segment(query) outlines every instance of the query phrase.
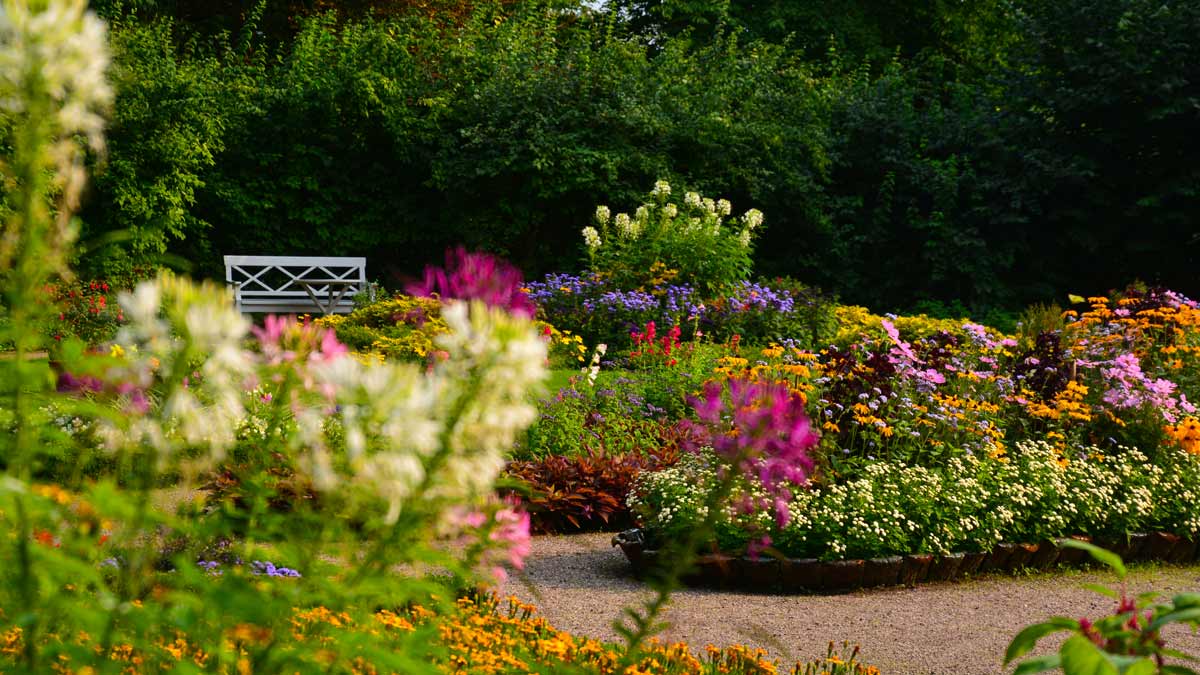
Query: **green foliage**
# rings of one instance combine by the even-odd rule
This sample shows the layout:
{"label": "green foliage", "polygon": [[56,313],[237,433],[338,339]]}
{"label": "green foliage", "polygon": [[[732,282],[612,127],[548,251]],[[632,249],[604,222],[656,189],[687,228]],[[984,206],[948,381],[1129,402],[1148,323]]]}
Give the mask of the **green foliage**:
{"label": "green foliage", "polygon": [[1064,325],[1063,310],[1057,303],[1047,305],[1039,303],[1028,307],[1022,312],[1016,326],[1019,345],[1021,349],[1028,350],[1033,349],[1039,336],[1043,333],[1061,330]]}
{"label": "green foliage", "polygon": [[657,177],[769,213],[770,225],[754,248],[754,264],[762,273],[796,275],[858,304],[907,310],[920,303],[982,318],[1075,291],[1100,292],[1136,276],[1195,295],[1196,244],[1190,218],[1197,205],[1194,120],[1199,12],[1185,0],[1079,0],[1025,3],[1018,14],[1008,2],[854,0],[850,2],[647,0],[596,10],[574,2],[351,3],[331,14],[284,3],[235,17],[223,8],[142,2],[116,28],[118,100],[106,175],[85,208],[86,234],[98,245],[129,238],[120,250],[87,263],[107,275],[167,248],[215,276],[220,253],[368,254],[380,274],[410,273],[456,242],[504,253],[530,273],[569,269],[578,262],[579,230],[590,222],[594,203],[639,205],[644,187]]}
{"label": "green foliage", "polygon": [[83,213],[85,241],[94,249],[85,261],[92,271],[107,278],[131,276],[135,268],[148,264],[186,240],[189,251],[204,253],[209,223],[195,208],[198,193],[225,146],[233,102],[229,92],[239,89],[237,72],[195,45],[178,49],[170,22],[141,25],[131,22],[113,28],[113,84],[116,94],[113,117],[107,133],[108,156],[95,180],[95,197],[89,200]]}
{"label": "green foliage", "polygon": [[543,459],[550,456],[578,457],[598,453],[610,456],[652,454],[673,443],[676,437],[673,423],[680,418],[680,410],[669,411],[655,404],[646,390],[651,386],[639,379],[631,379],[630,373],[601,373],[594,385],[590,385],[580,377],[556,392],[553,397],[540,401],[538,419],[529,427],[524,440],[511,452],[514,459]]}

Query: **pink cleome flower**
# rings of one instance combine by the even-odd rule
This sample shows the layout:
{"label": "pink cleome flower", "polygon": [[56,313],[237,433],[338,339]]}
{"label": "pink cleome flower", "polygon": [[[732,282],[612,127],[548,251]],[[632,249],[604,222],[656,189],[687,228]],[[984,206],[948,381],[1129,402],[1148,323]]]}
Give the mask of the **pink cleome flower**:
{"label": "pink cleome flower", "polygon": [[447,250],[445,269],[427,265],[422,281],[407,285],[406,291],[413,295],[427,297],[437,295],[444,299],[480,300],[491,306],[501,308],[513,313],[532,317],[537,309],[522,289],[524,285],[521,272],[514,266],[492,255],[481,252],[469,252],[463,247]]}

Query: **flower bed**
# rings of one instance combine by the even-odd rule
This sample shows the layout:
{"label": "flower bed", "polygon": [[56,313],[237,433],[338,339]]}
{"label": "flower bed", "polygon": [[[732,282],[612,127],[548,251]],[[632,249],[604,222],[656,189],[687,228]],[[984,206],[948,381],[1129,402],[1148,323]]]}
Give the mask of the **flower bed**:
{"label": "flower bed", "polygon": [[[710,553],[699,558],[695,570],[683,579],[690,585],[712,588],[728,588],[767,593],[800,593],[818,591],[842,591],[866,588],[958,580],[982,573],[1018,572],[1024,570],[1046,570],[1061,566],[1080,567],[1092,564],[1083,551],[1063,545],[1069,539],[1091,541],[1088,537],[1078,536],[1033,543],[1001,543],[987,551],[898,555],[866,559],[822,560],[814,558],[777,558],[763,553],[754,557]],[[1200,561],[1200,551],[1196,539],[1163,532],[1133,533],[1123,540],[1102,542],[1105,547],[1120,552],[1128,560],[1187,564]],[[614,536],[613,545],[619,546],[629,561],[635,574],[640,577],[652,572],[659,562],[660,550],[645,547],[645,532],[636,528]]]}

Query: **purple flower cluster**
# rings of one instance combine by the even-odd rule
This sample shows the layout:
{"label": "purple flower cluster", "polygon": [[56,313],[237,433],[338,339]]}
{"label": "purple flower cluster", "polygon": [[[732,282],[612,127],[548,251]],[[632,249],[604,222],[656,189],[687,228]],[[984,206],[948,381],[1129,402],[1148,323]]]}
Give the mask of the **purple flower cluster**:
{"label": "purple flower cluster", "polygon": [[790,313],[795,310],[795,300],[790,293],[767,285],[748,281],[742,281],[728,294],[728,311],[744,312],[748,311]]}
{"label": "purple flower cluster", "polygon": [[266,561],[253,561],[251,564],[251,573],[255,575],[274,577],[282,577],[297,578],[301,576],[299,572],[293,569],[284,567],[276,567],[272,562]]}
{"label": "purple flower cluster", "polygon": [[1172,381],[1162,378],[1152,378],[1143,372],[1137,356],[1131,353],[1126,353],[1118,356],[1113,360],[1111,366],[1100,369],[1110,387],[1103,395],[1104,402],[1119,409],[1135,409],[1146,407],[1157,410],[1168,423],[1176,423],[1178,410],[1191,415],[1197,408],[1188,401],[1185,394],[1175,396],[1177,385]]}
{"label": "purple flower cluster", "polygon": [[[284,567],[278,567],[270,561],[253,561],[250,566],[250,573],[256,576],[265,576],[279,578],[298,578],[302,576],[299,572],[293,569]],[[222,576],[221,561],[211,560],[201,560],[197,562],[197,566],[203,569],[211,576]],[[241,563],[240,558],[237,563]]]}

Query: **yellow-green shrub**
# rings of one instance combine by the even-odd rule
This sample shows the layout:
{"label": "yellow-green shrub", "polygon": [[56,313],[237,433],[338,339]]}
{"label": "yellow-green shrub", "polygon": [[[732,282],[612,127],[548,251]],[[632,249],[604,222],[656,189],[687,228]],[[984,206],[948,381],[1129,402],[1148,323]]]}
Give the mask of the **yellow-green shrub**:
{"label": "yellow-green shrub", "polygon": [[357,308],[350,315],[332,315],[317,319],[316,323],[334,330],[339,341],[360,353],[377,354],[387,359],[416,360],[426,359],[435,349],[434,338],[449,330],[441,316],[441,305],[438,299],[397,294],[391,297]]}

